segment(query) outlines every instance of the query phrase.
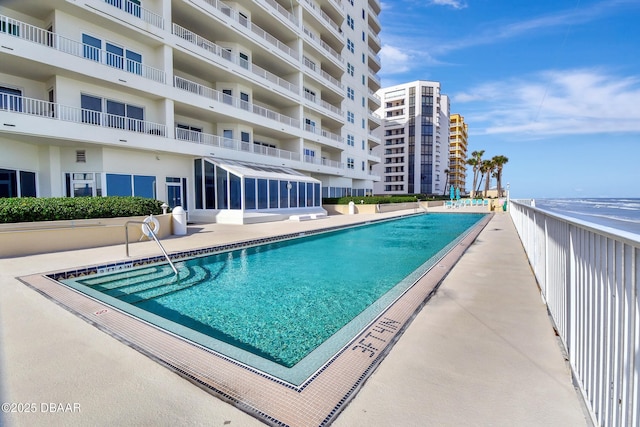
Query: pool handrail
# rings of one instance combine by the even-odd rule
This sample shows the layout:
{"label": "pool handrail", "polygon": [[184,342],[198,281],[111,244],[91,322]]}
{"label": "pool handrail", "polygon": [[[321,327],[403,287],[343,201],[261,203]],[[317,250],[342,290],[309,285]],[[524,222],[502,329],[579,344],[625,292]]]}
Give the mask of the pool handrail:
{"label": "pool handrail", "polygon": [[[153,238],[160,248],[164,256],[167,260],[172,269],[176,275],[178,275],[178,271],[168,255],[166,251],[158,239],[155,232],[151,227],[146,227],[149,231],[149,235]],[[125,222],[125,236],[126,256],[129,257],[129,245],[128,230],[128,226],[130,223],[137,224],[146,225],[146,223],[142,221],[129,220]]]}

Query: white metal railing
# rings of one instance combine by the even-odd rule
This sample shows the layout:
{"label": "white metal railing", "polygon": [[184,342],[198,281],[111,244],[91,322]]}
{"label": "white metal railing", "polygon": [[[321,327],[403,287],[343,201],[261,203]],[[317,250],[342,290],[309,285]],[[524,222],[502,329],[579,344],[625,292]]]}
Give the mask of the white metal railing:
{"label": "white metal railing", "polygon": [[319,69],[314,62],[310,61],[308,58],[304,57],[303,60],[303,64],[311,71],[333,85],[341,91],[344,90],[344,85],[339,81],[333,77],[323,70]]}
{"label": "white metal railing", "polygon": [[249,152],[257,154],[289,160],[300,161],[300,154],[288,151],[234,139],[221,137],[217,135],[208,134],[196,131],[179,128],[175,128],[175,137],[177,140],[223,148],[238,151]]}
{"label": "white metal railing", "polygon": [[318,45],[327,53],[337,61],[338,63],[343,64],[344,60],[341,55],[332,48],[317,35],[307,27],[303,26],[303,32],[307,37],[310,40],[314,43]]}
{"label": "white metal railing", "polygon": [[176,24],[173,24],[173,33],[179,37],[217,56],[240,66],[250,71],[255,75],[279,86],[295,94],[299,94],[299,87],[252,63],[246,60],[233,55],[230,50],[222,47],[184,28]]}
{"label": "white metal railing", "polygon": [[143,64],[120,55],[100,49],[94,47],[59,35],[55,33],[13,19],[0,14],[0,32],[9,34],[34,43],[49,47],[58,51],[99,63],[114,68],[120,69],[160,83],[165,83],[166,73],[162,70],[156,69]]}
{"label": "white metal railing", "polygon": [[296,17],[290,12],[274,0],[256,0],[260,3],[265,3],[275,10],[296,26],[298,25],[298,21]]}
{"label": "white metal railing", "polygon": [[216,90],[185,79],[174,75],[174,86],[179,89],[205,97],[228,105],[237,108],[254,113],[266,118],[294,127],[299,128],[301,124],[299,120],[279,113],[265,107],[250,102],[244,101],[239,98],[228,95]]}
{"label": "white metal railing", "polygon": [[342,136],[320,128],[316,126],[308,124],[304,124],[304,130],[310,132],[314,134],[323,136],[323,137],[339,143],[345,142]]}
{"label": "white metal railing", "polygon": [[328,159],[308,155],[304,155],[302,160],[306,163],[331,167],[336,168],[343,168],[343,164],[341,162]]}
{"label": "white metal railing", "polygon": [[304,94],[304,98],[313,103],[340,116],[342,116],[342,110],[334,106],[323,100],[317,98],[315,95],[305,92]]}
{"label": "white metal railing", "polygon": [[162,16],[141,7],[140,5],[129,0],[103,0],[108,4],[112,6],[116,7],[134,16],[143,20],[143,21],[162,29],[164,28],[164,20]]}
{"label": "white metal railing", "polygon": [[230,6],[218,0],[203,0],[208,4],[225,15],[231,18],[246,28],[252,33],[293,58],[299,60],[299,53],[272,35],[268,33],[258,26],[254,24],[248,19]]}
{"label": "white metal railing", "polygon": [[165,125],[123,116],[58,104],[40,100],[7,94],[0,94],[0,111],[7,111],[57,120],[118,129],[140,133],[144,133],[166,137],[166,127]]}
{"label": "white metal railing", "polygon": [[341,31],[339,25],[335,23],[327,13],[323,11],[317,3],[310,0],[304,0],[308,7],[308,10],[312,11],[312,13],[316,14],[318,18],[319,18],[327,24],[337,33],[341,35]]}
{"label": "white metal railing", "polygon": [[640,302],[638,293],[640,284],[640,239],[637,235],[596,225],[538,209],[521,201],[511,201],[509,210],[548,308],[567,353],[575,376],[596,425],[603,426],[640,426]]}

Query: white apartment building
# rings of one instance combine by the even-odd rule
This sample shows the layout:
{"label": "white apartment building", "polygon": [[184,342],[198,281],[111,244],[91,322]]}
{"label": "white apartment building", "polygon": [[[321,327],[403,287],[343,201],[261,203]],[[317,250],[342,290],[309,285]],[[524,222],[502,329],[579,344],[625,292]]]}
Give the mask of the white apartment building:
{"label": "white apartment building", "polygon": [[0,2],[0,197],[60,197],[127,195],[152,197],[186,209],[190,220],[241,223],[283,219],[292,214],[323,212],[321,197],[372,194],[374,181],[373,166],[381,160],[372,151],[381,141],[371,133],[382,122],[373,113],[381,104],[375,93],[379,88],[380,0],[244,0],[224,2],[215,0],[11,0]]}
{"label": "white apartment building", "polygon": [[446,190],[446,172],[448,164],[449,122],[449,98],[445,95],[441,95],[439,82],[420,80],[395,86],[380,89],[377,93],[382,101],[378,114],[382,117],[382,125],[375,131],[383,143],[373,151],[382,158],[382,162],[374,166],[374,173],[381,176],[381,181],[374,183],[374,193],[392,195],[412,194],[443,195]]}

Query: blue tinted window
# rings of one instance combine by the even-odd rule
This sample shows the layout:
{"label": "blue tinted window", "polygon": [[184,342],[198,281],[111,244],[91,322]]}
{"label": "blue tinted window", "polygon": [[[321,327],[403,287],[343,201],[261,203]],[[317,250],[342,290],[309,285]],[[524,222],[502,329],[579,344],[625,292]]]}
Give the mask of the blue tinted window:
{"label": "blue tinted window", "polygon": [[256,183],[254,178],[245,178],[245,209],[256,209],[256,188],[255,190]]}
{"label": "blue tinted window", "polygon": [[219,167],[216,167],[216,179],[217,201],[217,209],[228,209],[228,194],[227,181],[228,183],[227,171]]}
{"label": "blue tinted window", "polygon": [[287,187],[288,187],[288,181],[280,181],[280,208],[288,208],[289,206],[288,197],[288,193],[289,191]]}
{"label": "blue tinted window", "polygon": [[132,196],[131,179],[131,175],[113,174],[106,174],[107,186],[107,194],[110,196]]}
{"label": "blue tinted window", "polygon": [[241,196],[242,198],[241,189],[241,178],[229,172],[230,184],[230,209],[241,209]]}
{"label": "blue tinted window", "polygon": [[300,207],[304,207],[306,206],[305,203],[306,196],[305,195],[305,183],[299,183],[299,188],[298,203]]}
{"label": "blue tinted window", "polygon": [[261,209],[265,209],[268,207],[267,190],[267,180],[265,179],[259,179],[258,182],[258,208]]}
{"label": "blue tinted window", "polygon": [[101,40],[86,34],[83,34],[82,38],[83,44],[83,56],[89,59],[100,62]]}
{"label": "blue tinted window", "polygon": [[278,208],[278,203],[279,199],[278,192],[278,188],[279,188],[277,180],[269,180],[269,208],[271,209]]}
{"label": "blue tinted window", "polygon": [[290,207],[297,207],[298,205],[298,201],[297,197],[298,191],[298,182],[291,182],[290,199]]}
{"label": "blue tinted window", "polygon": [[155,176],[134,176],[134,196],[144,197],[149,198],[156,199],[156,192],[155,188],[156,180]]}

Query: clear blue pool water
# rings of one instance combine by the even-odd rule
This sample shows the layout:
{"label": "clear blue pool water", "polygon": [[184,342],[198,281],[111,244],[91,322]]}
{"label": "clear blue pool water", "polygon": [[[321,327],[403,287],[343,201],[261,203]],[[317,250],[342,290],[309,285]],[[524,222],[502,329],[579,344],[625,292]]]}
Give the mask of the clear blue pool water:
{"label": "clear blue pool water", "polygon": [[[167,264],[151,265],[117,272],[64,280],[62,282],[141,318],[252,366],[256,366],[276,376],[296,382],[284,372],[300,364],[307,367],[301,378],[317,367],[317,361],[332,356],[423,274],[466,232],[482,218],[484,214],[446,214],[419,215],[361,226],[177,262],[179,276],[175,276]],[[311,361],[305,361],[314,351],[319,352]]]}

